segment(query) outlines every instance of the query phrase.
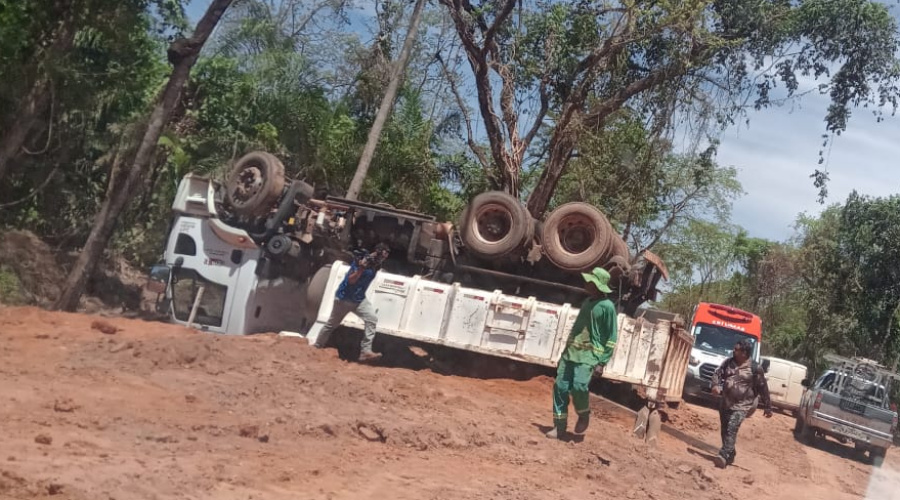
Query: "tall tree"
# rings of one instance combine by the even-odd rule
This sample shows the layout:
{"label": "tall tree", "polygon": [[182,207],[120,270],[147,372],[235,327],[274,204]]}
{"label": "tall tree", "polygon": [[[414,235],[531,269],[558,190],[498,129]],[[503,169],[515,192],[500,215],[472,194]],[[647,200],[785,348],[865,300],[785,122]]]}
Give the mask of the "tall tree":
{"label": "tall tree", "polygon": [[76,308],[87,283],[111,237],[119,215],[140,188],[142,179],[150,167],[159,140],[173,110],[180,99],[182,90],[199,55],[200,51],[232,0],[213,0],[198,23],[191,38],[179,38],[171,44],[168,54],[173,70],[150,116],[142,139],[130,167],[126,173],[120,189],[105,201],[95,219],[94,225],[85,245],[67,279],[60,297],[54,305],[55,309],[71,311]]}
{"label": "tall tree", "polygon": [[[46,152],[53,136],[54,126],[66,112],[67,97],[81,90],[88,97],[101,93],[97,87],[102,87],[104,82],[98,77],[93,83],[85,75],[104,71],[100,61],[104,52],[116,52],[116,46],[134,47],[144,34],[131,37],[130,29],[142,30],[154,7],[165,25],[171,26],[181,14],[181,0],[88,0],[84,1],[60,0],[0,0],[0,25],[5,26],[0,36],[0,71],[8,78],[0,84],[0,180],[9,174],[13,160],[20,158],[32,143],[46,135],[47,139],[28,156]],[[110,46],[100,47],[97,40],[109,40]]]}
{"label": "tall tree", "polygon": [[[602,129],[620,108],[629,104],[644,116],[671,125],[676,115],[699,112],[730,124],[743,109],[748,96],[756,106],[772,105],[771,90],[781,84],[789,96],[797,92],[799,75],[831,78],[821,88],[832,100],[826,116],[826,130],[838,133],[846,128],[851,106],[872,103],[897,107],[899,73],[895,55],[899,45],[895,21],[885,6],[870,0],[804,0],[799,2],[724,0],[694,0],[679,2],[612,2],[492,0],[440,0],[451,16],[470,68],[484,130],[490,146],[490,164],[484,157],[484,167],[495,172],[495,187],[520,196],[522,169],[539,168],[540,176],[527,201],[531,215],[540,218],[549,206],[558,183],[575,151],[581,133]],[[547,143],[536,144],[535,138],[546,128]]]}
{"label": "tall tree", "polygon": [[[32,38],[30,46],[39,47],[29,54],[35,59],[31,64],[25,65],[21,75],[27,86],[26,94],[19,99],[17,104],[10,107],[9,112],[0,115],[0,126],[5,125],[0,141],[0,181],[5,177],[11,161],[19,155],[29,135],[38,124],[49,109],[53,92],[52,83],[54,70],[71,49],[80,25],[83,21],[84,11],[74,6],[70,0],[65,0],[58,2],[50,2],[50,5],[37,5],[37,2],[23,2],[17,5],[0,6],[0,10],[20,11],[28,15],[31,21],[31,29],[26,29],[23,34]],[[50,12],[39,12],[44,8]]]}
{"label": "tall tree", "polygon": [[384,126],[393,108],[401,82],[406,72],[407,65],[415,42],[425,3],[425,0],[417,0],[411,16],[409,26],[404,43],[397,61],[393,65],[392,74],[370,131],[356,170],[345,197],[352,200],[357,199],[361,191],[370,166]]}

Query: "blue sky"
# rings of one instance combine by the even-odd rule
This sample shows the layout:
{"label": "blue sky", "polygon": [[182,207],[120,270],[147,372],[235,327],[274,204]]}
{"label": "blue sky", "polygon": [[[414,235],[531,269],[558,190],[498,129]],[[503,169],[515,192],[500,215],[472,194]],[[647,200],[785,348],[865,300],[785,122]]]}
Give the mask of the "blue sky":
{"label": "blue sky", "polygon": [[[734,205],[733,221],[746,229],[753,236],[777,240],[784,240],[793,234],[793,225],[798,215],[802,213],[816,214],[824,207],[817,202],[818,189],[814,187],[810,176],[816,168],[824,130],[824,118],[829,98],[812,92],[797,103],[749,113],[749,125],[743,122],[729,129],[722,135],[718,159],[721,164],[737,167],[745,193]],[[828,203],[841,203],[853,189],[867,195],[884,196],[900,192],[900,169],[896,165],[900,158],[900,117],[887,116],[878,124],[869,109],[854,110],[847,132],[833,140],[825,165],[830,175]],[[193,0],[187,10],[192,21],[198,19],[209,5],[209,0]],[[813,82],[804,82],[807,89],[813,87]]]}

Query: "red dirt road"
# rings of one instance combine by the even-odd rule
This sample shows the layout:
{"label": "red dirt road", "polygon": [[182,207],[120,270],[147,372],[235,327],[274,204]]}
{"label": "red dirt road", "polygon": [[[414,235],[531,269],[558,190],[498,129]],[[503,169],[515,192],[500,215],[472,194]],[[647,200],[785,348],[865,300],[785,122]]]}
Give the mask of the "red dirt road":
{"label": "red dirt road", "polygon": [[524,382],[439,375],[433,371],[342,362],[334,350],[314,351],[303,340],[266,335],[247,337],[214,336],[160,323],[46,312],[31,308],[0,308],[0,498],[109,499],[473,499],[626,498],[677,499],[765,498],[870,499],[900,498],[900,461],[892,449],[880,471],[854,457],[849,449],[828,441],[810,449],[792,438],[792,419],[779,414],[769,421],[756,414],[742,429],[736,466],[723,471],[713,468],[706,455],[719,444],[715,412],[686,404],[675,414],[656,451],[630,437],[632,416],[601,398],[593,398],[593,423],[582,443],[560,443],[543,438],[539,427],[550,422],[550,377],[538,377]]}

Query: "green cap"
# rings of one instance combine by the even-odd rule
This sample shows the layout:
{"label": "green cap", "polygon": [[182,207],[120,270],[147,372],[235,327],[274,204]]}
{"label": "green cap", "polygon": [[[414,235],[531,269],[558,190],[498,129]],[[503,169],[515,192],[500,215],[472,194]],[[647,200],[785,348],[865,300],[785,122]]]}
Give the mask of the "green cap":
{"label": "green cap", "polygon": [[602,268],[596,267],[590,274],[586,273],[582,273],[584,280],[595,285],[599,291],[606,293],[611,293],[612,291],[608,285],[610,278],[609,272]]}

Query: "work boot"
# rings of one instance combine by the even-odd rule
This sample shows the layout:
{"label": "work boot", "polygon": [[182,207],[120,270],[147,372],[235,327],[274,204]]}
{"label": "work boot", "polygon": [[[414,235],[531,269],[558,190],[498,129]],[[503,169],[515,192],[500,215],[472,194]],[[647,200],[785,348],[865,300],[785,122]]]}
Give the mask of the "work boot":
{"label": "work boot", "polygon": [[720,454],[716,454],[713,459],[714,464],[719,468],[723,469],[727,467],[728,463],[728,459]]}
{"label": "work boot", "polygon": [[545,434],[545,438],[546,437],[550,439],[555,439],[559,440],[563,439],[564,433],[565,432],[560,432],[558,428],[557,427],[553,427],[550,431]]}
{"label": "work boot", "polygon": [[370,351],[368,352],[364,352],[360,354],[359,358],[359,362],[366,362],[373,361],[380,358],[381,354]]}
{"label": "work boot", "polygon": [[587,429],[589,425],[590,421],[590,413],[586,413],[579,415],[579,416],[575,426],[574,431],[577,434],[583,434]]}

